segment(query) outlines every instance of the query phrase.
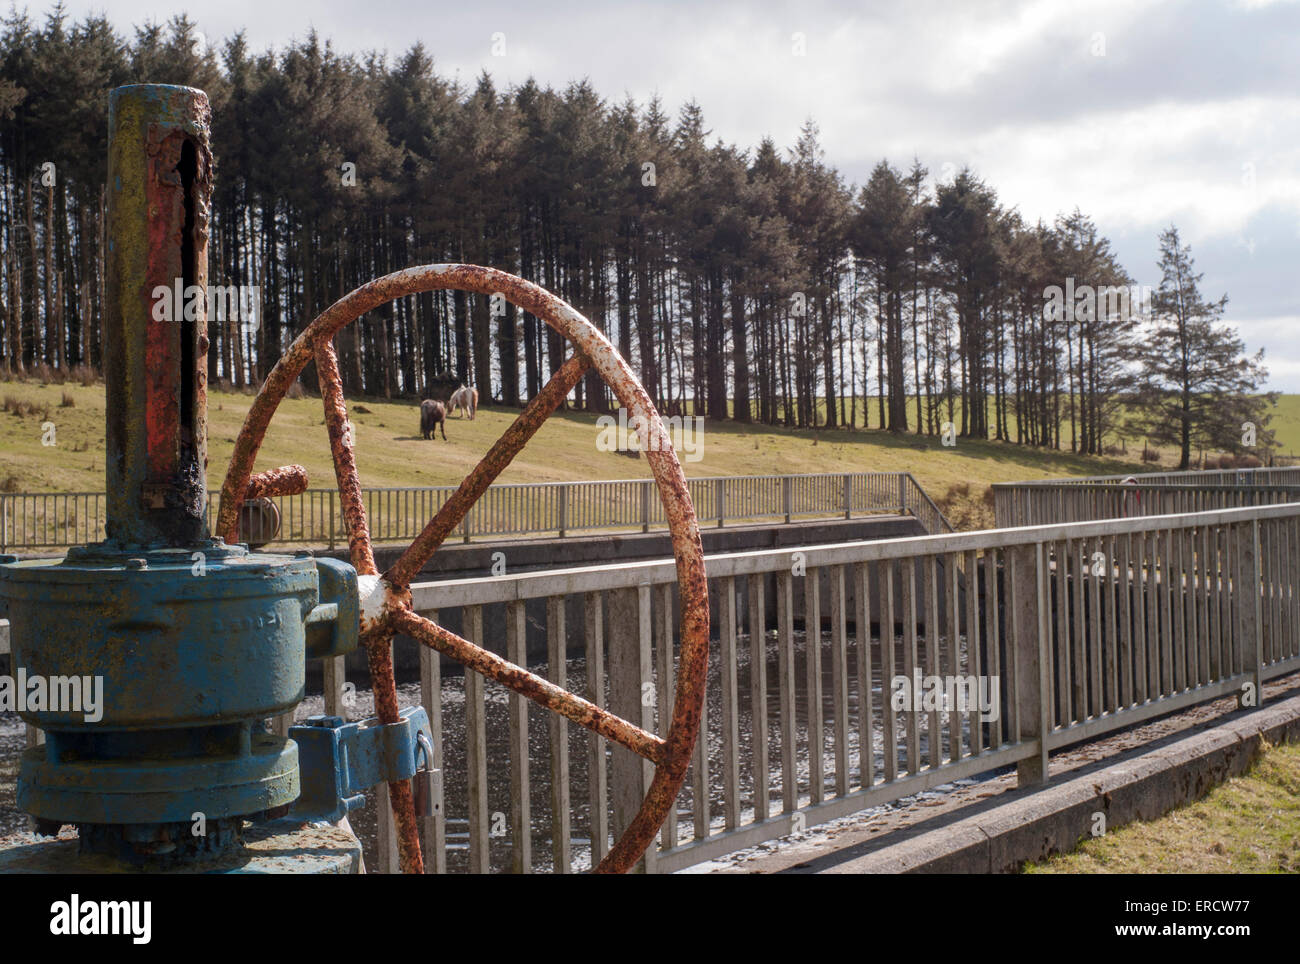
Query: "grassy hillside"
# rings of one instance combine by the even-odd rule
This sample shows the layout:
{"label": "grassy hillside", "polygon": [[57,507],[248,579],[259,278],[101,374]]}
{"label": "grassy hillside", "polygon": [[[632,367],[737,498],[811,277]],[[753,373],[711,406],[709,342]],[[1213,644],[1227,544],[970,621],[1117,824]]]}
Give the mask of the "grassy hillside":
{"label": "grassy hillside", "polygon": [[[983,491],[990,482],[1054,476],[1133,471],[1140,468],[1134,461],[1086,458],[998,443],[959,440],[955,448],[945,448],[936,440],[871,431],[786,430],[708,421],[703,433],[700,461],[683,463],[691,476],[859,471],[911,471],[931,495],[971,526],[988,513]],[[0,381],[0,489],[7,491],[101,491],[104,483],[104,385],[43,385],[35,381]],[[411,401],[350,400],[363,485],[370,487],[457,484],[518,413],[502,408],[482,408],[476,421],[452,418],[448,424],[449,442],[420,439],[417,408]],[[502,476],[504,482],[553,481],[649,477],[646,461],[598,450],[596,416],[583,413],[557,412]],[[314,487],[333,487],[333,474],[320,400],[309,397],[285,401],[274,419],[257,468],[296,463],[307,467]],[[239,428],[251,402],[251,395],[213,392],[209,400],[209,487],[219,488]],[[53,422],[56,445],[42,446],[42,424]]]}

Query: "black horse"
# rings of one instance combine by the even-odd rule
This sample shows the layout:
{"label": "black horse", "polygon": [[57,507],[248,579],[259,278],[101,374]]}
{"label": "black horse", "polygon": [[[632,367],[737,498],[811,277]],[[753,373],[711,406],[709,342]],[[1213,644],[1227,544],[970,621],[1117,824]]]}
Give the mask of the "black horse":
{"label": "black horse", "polygon": [[440,427],[443,439],[448,440],[445,433],[446,407],[442,402],[427,399],[421,402],[420,411],[420,427],[423,438],[427,440],[436,439],[436,431]]}

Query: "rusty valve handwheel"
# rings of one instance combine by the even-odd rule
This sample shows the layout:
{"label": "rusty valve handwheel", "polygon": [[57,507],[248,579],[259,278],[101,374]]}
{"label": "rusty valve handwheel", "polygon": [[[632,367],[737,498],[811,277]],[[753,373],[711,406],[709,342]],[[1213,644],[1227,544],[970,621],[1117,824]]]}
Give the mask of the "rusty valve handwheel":
{"label": "rusty valve handwheel", "polygon": [[[657,770],[638,814],[596,869],[600,872],[625,872],[638,860],[668,815],[684,779],[699,730],[708,661],[708,606],[703,554],[696,516],[679,462],[657,411],[622,357],[586,318],[547,291],[515,276],[478,265],[439,264],[410,268],[373,280],[334,303],[303,331],[270,372],[242,427],[222,491],[217,532],[234,542],[241,503],[257,486],[250,486],[251,472],[268,425],[286,391],[313,358],[316,362],[352,561],[358,573],[362,599],[362,634],[374,687],[377,716],[386,724],[399,719],[391,652],[392,636],[403,632],[518,693],[655,763]],[[640,415],[648,430],[642,444],[659,489],[671,534],[681,594],[681,651],[676,695],[669,730],[662,739],[442,628],[413,611],[409,583],[493,481],[589,369],[594,367],[632,417]],[[576,346],[576,353],[550,379],[387,572],[377,573],[362,499],[333,338],[337,330],[378,306],[405,295],[443,289],[465,290],[488,296],[498,294],[544,321]],[[409,783],[389,784],[402,872],[421,873],[423,868]]]}

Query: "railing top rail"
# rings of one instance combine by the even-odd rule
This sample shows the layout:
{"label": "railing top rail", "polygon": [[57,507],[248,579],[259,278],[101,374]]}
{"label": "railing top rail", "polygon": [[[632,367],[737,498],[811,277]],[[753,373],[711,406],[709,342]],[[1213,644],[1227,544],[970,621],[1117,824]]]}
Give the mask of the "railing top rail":
{"label": "railing top rail", "polygon": [[[807,568],[1001,548],[1059,540],[1230,524],[1300,515],[1300,502],[1189,513],[1019,527],[904,538],[706,555],[706,569],[710,578],[758,574],[788,569],[792,552],[801,552]],[[677,579],[675,563],[671,558],[595,566],[412,584],[415,609],[451,608],[673,582]]]}
{"label": "railing top rail", "polygon": [[1280,473],[1300,475],[1300,466],[1281,466],[1269,467],[1261,466],[1248,468],[1184,470],[1116,475],[1105,475],[1071,478],[1042,479],[992,483],[993,489],[1010,489],[1028,487],[1073,486],[1091,484],[1117,484],[1131,478],[1140,483],[1146,480],[1165,480],[1181,477],[1192,479],[1214,476],[1227,477],[1263,473]]}
{"label": "railing top rail", "polygon": [[935,514],[942,527],[949,532],[955,531],[953,526],[939,507],[921,485],[909,471],[903,473],[924,501]]}
{"label": "railing top rail", "polygon": [[[855,478],[873,477],[880,478],[893,478],[906,477],[916,481],[909,472],[891,471],[795,473],[746,475],[689,476],[687,482],[706,482],[749,480],[812,479],[841,479],[847,476]],[[493,483],[492,488],[536,488],[577,487],[614,484],[654,484],[654,479],[649,476],[642,478],[597,479],[551,482]],[[364,492],[455,491],[459,484],[443,485],[383,486],[364,486]],[[70,497],[103,496],[103,491],[83,492],[53,492],[27,491],[29,492],[0,493],[0,498],[19,498],[27,496],[49,496]],[[324,487],[307,489],[304,494],[336,492],[333,488]],[[219,490],[212,490],[207,493],[210,498],[219,495]]]}
{"label": "railing top rail", "polygon": [[[1283,492],[1300,492],[1300,483],[1266,482],[1253,482],[1248,484],[1186,483],[1139,482],[1128,486],[1120,486],[1104,483],[1069,483],[1063,482],[1050,485],[1041,485],[1035,484],[1035,488],[1122,492],[1135,490],[1150,491],[1155,490],[1159,491],[1248,492],[1263,490]],[[996,488],[1016,488],[1021,483],[995,483]]]}

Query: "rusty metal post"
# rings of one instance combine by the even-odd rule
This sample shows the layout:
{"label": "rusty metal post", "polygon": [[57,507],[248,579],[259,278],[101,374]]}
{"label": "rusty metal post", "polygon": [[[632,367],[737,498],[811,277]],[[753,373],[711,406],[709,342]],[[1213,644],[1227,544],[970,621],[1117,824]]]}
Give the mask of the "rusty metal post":
{"label": "rusty metal post", "polygon": [[122,456],[106,460],[107,536],[118,544],[182,546],[206,539],[206,322],[207,247],[212,175],[209,99],[200,89],[164,85],[134,85],[115,89],[110,98],[107,224],[108,249],[105,288],[104,352],[107,405],[106,448]]}

